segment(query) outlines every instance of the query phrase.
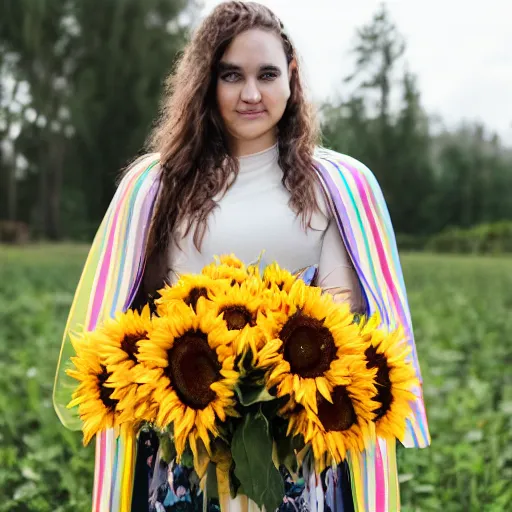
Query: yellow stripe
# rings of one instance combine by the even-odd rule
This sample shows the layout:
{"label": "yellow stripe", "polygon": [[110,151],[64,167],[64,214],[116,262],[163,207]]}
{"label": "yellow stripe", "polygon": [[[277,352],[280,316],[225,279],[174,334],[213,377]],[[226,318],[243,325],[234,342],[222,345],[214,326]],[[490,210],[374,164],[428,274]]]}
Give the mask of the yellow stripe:
{"label": "yellow stripe", "polygon": [[362,464],[361,465],[363,455],[360,453],[350,454],[350,462],[353,474],[354,487],[356,494],[354,498],[354,506],[361,512],[366,512],[364,490],[364,478],[362,474],[361,468]]}
{"label": "yellow stripe", "polygon": [[[387,443],[388,451],[389,474],[392,478],[393,488],[389,489],[391,497],[393,493],[396,498],[396,504],[395,502],[397,512],[400,512],[400,496],[399,487],[397,466],[396,457],[396,443],[394,440]],[[390,504],[393,505],[393,503]]]}
{"label": "yellow stripe", "polygon": [[[72,303],[68,316],[58,357],[57,369],[54,380],[54,385],[52,397],[55,411],[59,419],[63,425],[74,430],[81,429],[82,424],[75,409],[74,414],[76,420],[75,424],[70,424],[67,418],[63,416],[61,408],[69,415],[69,410],[59,404],[56,395],[59,388],[58,385],[59,378],[63,372],[62,368],[63,360],[63,354],[64,350],[67,346],[66,340],[72,323],[75,323],[75,312],[77,308],[77,303],[79,303],[80,293],[91,267],[91,262],[98,257],[97,253],[100,239],[101,239],[106,219],[104,219],[100,226],[97,234],[90,249],[75,293],[75,297]],[[75,324],[73,327],[76,328]]]}
{"label": "yellow stripe", "polygon": [[127,424],[121,426],[122,449],[125,451],[125,456],[122,480],[121,499],[120,512],[131,512],[131,505],[133,489],[135,453],[135,433],[132,426]]}

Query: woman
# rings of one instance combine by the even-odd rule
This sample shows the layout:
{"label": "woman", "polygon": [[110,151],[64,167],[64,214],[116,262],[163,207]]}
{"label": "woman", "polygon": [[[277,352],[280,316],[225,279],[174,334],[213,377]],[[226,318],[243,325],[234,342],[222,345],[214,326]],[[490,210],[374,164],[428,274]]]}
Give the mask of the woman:
{"label": "woman", "polygon": [[[278,18],[267,8],[256,3],[230,2],[218,6],[198,29],[169,80],[167,94],[160,120],[150,140],[152,153],[138,160],[126,171],[91,250],[66,330],[79,323],[92,330],[98,321],[118,310],[141,306],[165,283],[173,283],[179,273],[197,272],[217,254],[233,253],[249,264],[265,249],[265,259],[292,270],[318,264],[317,284],[335,296],[337,301],[349,301],[354,312],[380,313],[385,326],[404,325],[419,378],[419,372],[403,280],[391,224],[379,186],[368,168],[350,157],[316,147],[317,132],[310,106],[305,98],[296,51]],[[359,455],[350,455],[346,464],[319,476],[304,468],[302,484],[287,481],[288,495],[284,497],[282,510],[345,510],[397,511],[399,506],[394,442],[379,439],[374,447]],[[102,464],[96,474],[94,511],[117,510],[112,504],[129,498],[119,498],[121,478],[108,469],[120,450],[111,440],[112,434],[107,431],[97,436],[97,460]],[[403,444],[420,447],[430,444],[420,388]],[[77,418],[63,407],[69,400],[69,384],[62,364],[56,376],[55,407],[63,423],[72,428],[81,427]],[[147,465],[138,464],[132,510],[144,510],[148,500]],[[229,511],[257,510],[241,496],[223,506]],[[66,361],[72,353],[66,336],[60,361]]]}

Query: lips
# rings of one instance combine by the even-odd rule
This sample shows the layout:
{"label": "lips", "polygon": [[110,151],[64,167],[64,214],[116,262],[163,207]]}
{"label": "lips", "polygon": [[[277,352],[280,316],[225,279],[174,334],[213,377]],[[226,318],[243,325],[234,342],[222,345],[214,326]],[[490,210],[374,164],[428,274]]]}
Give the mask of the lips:
{"label": "lips", "polygon": [[236,112],[244,118],[251,119],[259,117],[263,115],[267,111],[263,110],[252,110],[248,111],[238,111]]}

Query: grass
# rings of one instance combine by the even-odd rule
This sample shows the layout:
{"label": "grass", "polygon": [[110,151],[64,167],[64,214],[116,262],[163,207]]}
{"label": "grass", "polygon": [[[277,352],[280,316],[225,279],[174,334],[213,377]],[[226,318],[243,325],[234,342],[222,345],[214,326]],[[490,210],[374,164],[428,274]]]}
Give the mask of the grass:
{"label": "grass", "polygon": [[[412,254],[402,258],[424,383],[425,396],[433,444],[426,450],[398,449],[403,511],[484,511],[495,512],[509,510],[512,499],[512,343],[512,259]],[[56,362],[64,324],[87,252],[87,247],[76,245],[39,245],[19,248],[0,247],[0,512],[51,511],[84,512],[90,510],[94,447],[82,448],[80,433],[69,432],[60,425],[52,409],[51,393]]]}

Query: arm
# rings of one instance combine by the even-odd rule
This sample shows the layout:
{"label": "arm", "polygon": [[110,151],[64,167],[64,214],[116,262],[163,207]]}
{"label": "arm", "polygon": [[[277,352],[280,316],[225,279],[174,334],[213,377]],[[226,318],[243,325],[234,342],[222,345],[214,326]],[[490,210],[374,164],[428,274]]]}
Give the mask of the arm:
{"label": "arm", "polygon": [[[368,315],[379,314],[384,328],[393,330],[400,326],[404,329],[407,343],[411,349],[411,360],[414,366],[418,380],[422,382],[406,291],[395,236],[389,213],[382,191],[373,173],[363,164],[354,158],[321,148],[317,152],[316,166],[335,218],[339,220],[340,231],[345,228],[342,235],[362,286]],[[417,398],[412,404],[413,412],[407,423],[407,431],[402,443],[407,447],[424,447],[430,445],[430,438],[421,387],[416,390]]]}
{"label": "arm", "polygon": [[352,312],[357,313],[364,313],[365,307],[360,283],[337,227],[336,223],[331,219],[328,227],[324,235],[323,243],[320,258],[317,285],[321,287],[327,292],[332,294],[336,302],[350,302]]}

